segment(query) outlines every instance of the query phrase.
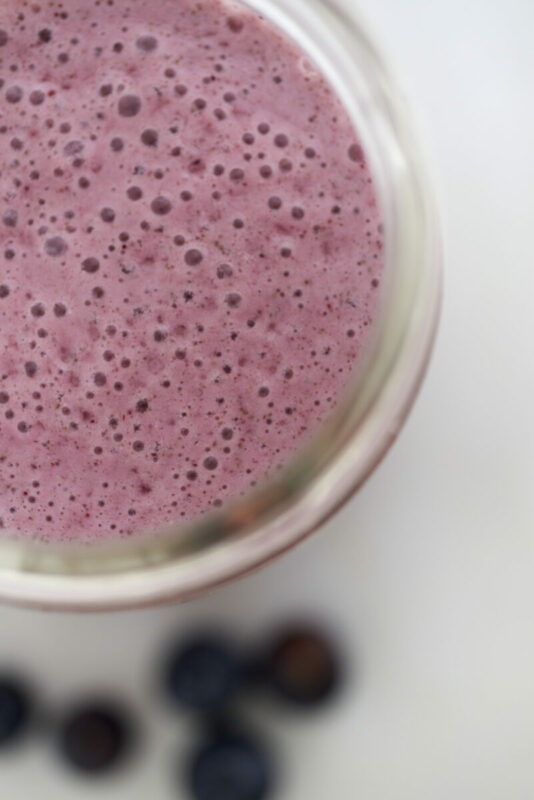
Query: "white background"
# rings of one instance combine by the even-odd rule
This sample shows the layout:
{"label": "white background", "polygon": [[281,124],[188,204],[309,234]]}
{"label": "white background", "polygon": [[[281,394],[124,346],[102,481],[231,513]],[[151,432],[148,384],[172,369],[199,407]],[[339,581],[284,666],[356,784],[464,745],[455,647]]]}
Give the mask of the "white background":
{"label": "white background", "polygon": [[166,637],[201,620],[219,621],[250,643],[260,638],[270,624],[299,612],[320,618],[339,631],[350,661],[359,660],[359,677],[328,713],[304,718],[275,714],[262,707],[249,712],[274,738],[287,764],[279,800],[452,800],[531,800],[534,796],[534,116],[534,3],[530,0],[361,0],[360,4],[401,75],[436,166],[445,218],[447,254],[445,307],[435,357],[419,401],[396,447],[356,500],[315,538],[269,570],[186,607],[98,617],[46,615],[8,609],[0,609],[0,660],[33,676],[46,701],[60,708],[85,690],[99,688],[124,697],[141,717],[148,733],[134,765],[115,780],[86,784],[61,771],[46,740],[35,739],[12,755],[0,754],[0,796],[12,800],[86,798],[144,800],[186,799],[170,780],[193,734],[185,723],[160,707],[150,691],[154,658]]}

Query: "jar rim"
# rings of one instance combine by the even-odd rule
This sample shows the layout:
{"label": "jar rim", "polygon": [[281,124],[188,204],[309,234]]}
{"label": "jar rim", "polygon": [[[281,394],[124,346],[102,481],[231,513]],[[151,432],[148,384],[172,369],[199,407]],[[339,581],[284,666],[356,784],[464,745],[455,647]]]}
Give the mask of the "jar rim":
{"label": "jar rim", "polygon": [[402,93],[356,13],[339,0],[246,0],[247,4],[281,28],[313,59],[340,95],[362,139],[383,211],[386,239],[386,270],[392,281],[382,320],[359,379],[334,417],[277,478],[272,479],[246,497],[184,529],[183,524],[149,540],[140,539],[127,546],[94,545],[69,547],[18,541],[0,542],[0,599],[22,605],[63,610],[107,610],[183,600],[252,571],[289,550],[332,516],[358,489],[375,468],[394,441],[414,401],[429,360],[437,328],[441,297],[441,242],[439,218],[424,158]]}

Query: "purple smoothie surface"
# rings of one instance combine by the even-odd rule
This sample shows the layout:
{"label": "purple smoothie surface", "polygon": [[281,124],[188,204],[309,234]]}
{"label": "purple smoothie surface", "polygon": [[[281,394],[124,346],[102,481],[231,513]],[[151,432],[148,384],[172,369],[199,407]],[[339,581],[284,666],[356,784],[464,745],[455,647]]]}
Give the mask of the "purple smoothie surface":
{"label": "purple smoothie surface", "polygon": [[288,461],[337,405],[367,344],[377,306],[383,267],[381,222],[372,179],[355,129],[332,88],[291,41],[248,9],[214,0],[70,0],[66,2],[3,0],[0,4],[0,526],[5,534],[48,541],[90,541],[120,539],[191,519],[243,494]]}

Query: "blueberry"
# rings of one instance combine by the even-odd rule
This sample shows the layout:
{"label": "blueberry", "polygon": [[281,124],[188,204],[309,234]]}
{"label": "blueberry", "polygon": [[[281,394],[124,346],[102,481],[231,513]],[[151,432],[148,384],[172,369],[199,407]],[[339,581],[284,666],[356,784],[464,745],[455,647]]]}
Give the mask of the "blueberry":
{"label": "blueberry", "polygon": [[188,780],[194,800],[261,800],[267,797],[273,784],[273,769],[269,756],[258,743],[242,735],[226,732],[202,745],[192,757],[188,770]]}
{"label": "blueberry", "polygon": [[287,629],[279,635],[273,643],[263,663],[263,675],[269,687],[283,699],[295,705],[304,707],[318,705],[330,699],[339,685],[341,677],[341,671],[337,656],[331,644],[324,635],[311,628],[297,627],[292,629]]}
{"label": "blueberry", "polygon": [[62,725],[59,734],[59,743],[61,751],[68,762],[78,770],[88,773],[99,773],[107,771],[116,766],[124,755],[128,744],[128,726],[121,712],[114,707],[103,704],[91,704],[77,709],[69,715]]}
{"label": "blueberry", "polygon": [[238,658],[231,647],[219,639],[209,638],[199,638],[187,643],[173,652],[167,666],[166,679],[167,690],[175,703],[191,710],[210,711],[219,708],[231,699],[239,686],[241,678],[241,666]]}
{"label": "blueberry", "polygon": [[0,677],[0,746],[10,743],[22,733],[28,721],[29,713],[29,704],[25,689],[20,684],[15,678]]}

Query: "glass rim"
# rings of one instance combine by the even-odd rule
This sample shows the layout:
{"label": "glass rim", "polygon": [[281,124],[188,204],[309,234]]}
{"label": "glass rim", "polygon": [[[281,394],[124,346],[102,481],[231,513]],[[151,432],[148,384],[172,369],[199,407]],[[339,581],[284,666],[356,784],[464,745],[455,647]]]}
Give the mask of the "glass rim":
{"label": "glass rim", "polygon": [[236,503],[185,528],[182,523],[149,540],[141,539],[114,547],[91,544],[81,548],[19,540],[0,542],[0,600],[20,605],[60,610],[108,610],[184,600],[241,576],[280,556],[318,528],[344,504],[370,475],[394,441],[412,405],[428,364],[437,328],[441,298],[441,243],[439,219],[428,173],[406,104],[388,67],[356,15],[339,0],[245,0],[247,4],[273,21],[310,55],[341,96],[361,136],[382,207],[386,233],[386,271],[392,276],[391,301],[385,309],[369,358],[346,401],[328,424],[282,473]]}

